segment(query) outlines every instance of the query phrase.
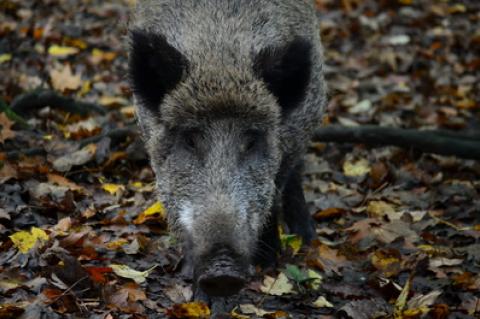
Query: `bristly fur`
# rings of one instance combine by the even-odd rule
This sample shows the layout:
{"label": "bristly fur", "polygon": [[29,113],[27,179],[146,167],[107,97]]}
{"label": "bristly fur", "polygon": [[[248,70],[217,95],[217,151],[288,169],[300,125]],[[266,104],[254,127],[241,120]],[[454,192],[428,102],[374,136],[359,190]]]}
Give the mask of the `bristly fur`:
{"label": "bristly fur", "polygon": [[[296,218],[288,219],[294,224],[298,218],[305,219],[305,223],[289,225],[290,229],[311,232],[302,237],[307,240],[312,237],[308,212],[302,194],[300,172],[295,173],[315,128],[320,124],[325,104],[325,84],[322,71],[323,53],[313,0],[138,0],[130,28],[130,71],[138,120],[157,180],[159,198],[168,210],[169,225],[185,243],[189,257],[197,270],[209,264],[209,258],[215,255],[215,247],[227,247],[244,262],[251,261],[261,238],[268,236],[269,229],[278,242],[277,208],[282,206],[282,198],[294,199],[301,210]],[[287,181],[292,181],[294,197],[282,196]],[[279,246],[279,242],[267,244],[273,247]]]}
{"label": "bristly fur", "polygon": [[129,63],[130,81],[135,95],[140,99],[141,103],[156,112],[164,96],[180,82],[182,75],[186,72],[188,63],[185,57],[177,50],[167,43],[165,36],[140,30],[130,30],[131,47],[131,51]]}
{"label": "bristly fur", "polygon": [[298,105],[301,100],[306,97],[306,90],[310,79],[312,62],[311,61],[311,44],[307,41],[301,38],[296,38],[290,43],[281,48],[268,48],[261,50],[256,58],[255,65],[255,70],[266,83],[268,88],[277,98],[279,103],[282,108],[282,114],[286,115],[294,108]]}

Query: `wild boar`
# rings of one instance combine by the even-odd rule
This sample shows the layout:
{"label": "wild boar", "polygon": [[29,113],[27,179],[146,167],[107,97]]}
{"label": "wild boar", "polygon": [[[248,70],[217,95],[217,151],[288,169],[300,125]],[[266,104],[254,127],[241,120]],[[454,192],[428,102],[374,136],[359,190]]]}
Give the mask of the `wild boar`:
{"label": "wild boar", "polygon": [[251,263],[272,264],[280,247],[277,222],[282,218],[290,231],[301,235],[306,243],[315,236],[315,230],[305,202],[301,181],[302,159],[314,129],[320,123],[325,103],[325,85],[322,70],[323,56],[318,23],[313,1],[301,0],[146,0],[138,2],[129,29],[129,75],[134,96],[138,120],[156,178],[159,199],[167,208],[170,227],[184,243],[186,258],[192,267],[196,298],[205,292],[208,296],[227,296],[237,293],[245,283]]}

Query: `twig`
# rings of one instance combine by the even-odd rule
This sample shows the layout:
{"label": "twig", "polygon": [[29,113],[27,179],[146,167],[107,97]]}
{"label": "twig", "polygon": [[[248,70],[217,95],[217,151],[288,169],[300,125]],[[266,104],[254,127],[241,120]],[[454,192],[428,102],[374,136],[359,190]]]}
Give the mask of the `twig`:
{"label": "twig", "polygon": [[427,153],[433,153],[443,155],[453,155],[461,158],[470,159],[480,159],[480,131],[465,133],[458,133],[447,131],[424,131],[413,129],[390,128],[371,125],[367,125],[358,127],[348,127],[333,125],[316,130],[313,140],[317,142],[356,143],[367,144],[371,146],[381,146],[390,145],[409,149],[413,149]]}
{"label": "twig", "polygon": [[[71,291],[72,291],[73,288],[79,284],[79,283],[88,278],[88,276],[86,276],[79,279],[75,282],[58,296],[53,300],[50,302],[52,303],[56,302],[58,300],[62,297],[64,296]],[[89,289],[85,289],[80,292],[88,291],[87,290]]]}

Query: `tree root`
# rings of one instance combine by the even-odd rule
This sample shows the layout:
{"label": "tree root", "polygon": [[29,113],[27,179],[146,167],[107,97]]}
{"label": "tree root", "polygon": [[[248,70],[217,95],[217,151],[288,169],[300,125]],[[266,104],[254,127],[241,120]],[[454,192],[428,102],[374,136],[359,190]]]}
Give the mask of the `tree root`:
{"label": "tree root", "polygon": [[63,96],[54,91],[41,89],[38,89],[18,96],[11,102],[11,109],[18,114],[23,116],[34,110],[38,110],[44,107],[49,106],[53,108],[63,110],[63,111],[84,116],[94,112],[100,114],[106,114],[106,110],[101,106],[93,103],[78,101],[73,98]]}
{"label": "tree root", "polygon": [[407,149],[414,149],[420,152],[454,156],[466,159],[480,159],[480,131],[466,132],[454,132],[442,130],[423,130],[409,129],[391,128],[369,125],[354,127],[348,127],[336,125],[331,125],[315,131],[313,141],[318,142],[351,143],[357,143],[366,144],[370,146],[395,146]]}

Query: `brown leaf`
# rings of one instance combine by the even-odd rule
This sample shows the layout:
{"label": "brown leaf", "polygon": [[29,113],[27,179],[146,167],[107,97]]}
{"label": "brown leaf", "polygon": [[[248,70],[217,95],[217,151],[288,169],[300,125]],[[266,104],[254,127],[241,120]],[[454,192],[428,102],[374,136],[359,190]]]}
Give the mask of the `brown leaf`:
{"label": "brown leaf", "polygon": [[57,69],[52,69],[50,72],[50,76],[52,83],[53,88],[61,92],[68,90],[74,91],[80,88],[82,84],[81,76],[79,74],[75,75],[72,72],[72,70],[69,64],[66,65]]}
{"label": "brown leaf", "polygon": [[5,140],[13,138],[15,136],[15,132],[11,130],[12,125],[13,127],[13,122],[4,114],[6,113],[0,113],[0,144],[4,144]]}
{"label": "brown leaf", "polygon": [[14,319],[18,318],[24,313],[24,309],[17,307],[17,306],[5,304],[6,305],[0,305],[0,318],[3,319]]}

